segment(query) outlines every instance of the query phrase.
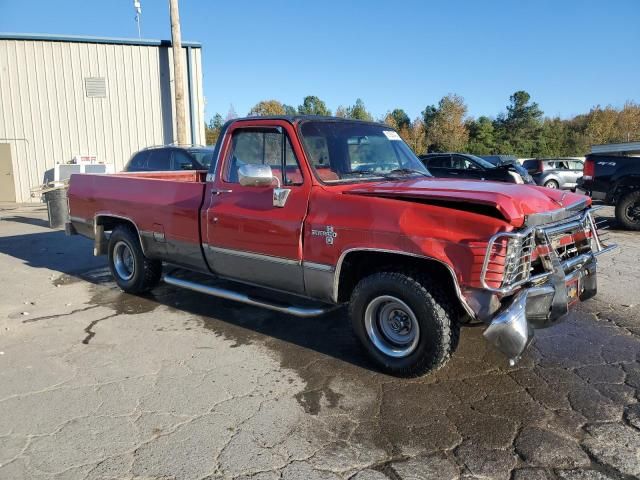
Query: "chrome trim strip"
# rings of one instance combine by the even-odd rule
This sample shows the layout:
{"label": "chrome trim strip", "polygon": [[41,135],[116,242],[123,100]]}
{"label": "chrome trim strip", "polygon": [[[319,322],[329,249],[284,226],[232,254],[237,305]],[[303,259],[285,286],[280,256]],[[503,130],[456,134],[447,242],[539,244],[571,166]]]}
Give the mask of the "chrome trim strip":
{"label": "chrome trim strip", "polygon": [[342,252],[339,258],[335,269],[333,291],[333,300],[337,305],[338,301],[339,279],[344,259],[347,254],[356,251],[369,251],[402,255],[416,258],[420,258],[437,262],[446,267],[450,274],[454,284],[457,296],[466,312],[474,319],[478,318],[475,313],[468,304],[462,293],[461,289],[454,271],[452,267],[444,262],[435,258],[423,255],[395,250],[371,248],[351,248]]}
{"label": "chrome trim strip", "polygon": [[312,262],[305,262],[307,261],[303,262],[303,267],[306,268],[323,271],[332,271],[334,270],[334,266]]}
{"label": "chrome trim strip", "polygon": [[335,306],[327,308],[308,308],[304,307],[279,305],[252,298],[245,294],[239,293],[234,291],[188,281],[167,275],[164,275],[164,282],[174,286],[180,287],[217,297],[239,302],[250,305],[268,309],[283,313],[305,318],[319,316],[335,308]]}
{"label": "chrome trim strip", "polygon": [[72,222],[81,223],[88,225],[91,225],[91,221],[88,219],[81,217],[73,216],[69,216],[69,220]]}
{"label": "chrome trim strip", "polygon": [[214,252],[242,257],[271,262],[290,265],[301,265],[301,261],[285,258],[256,253],[245,251],[224,248],[220,247],[216,247],[208,244],[203,244],[204,247]]}

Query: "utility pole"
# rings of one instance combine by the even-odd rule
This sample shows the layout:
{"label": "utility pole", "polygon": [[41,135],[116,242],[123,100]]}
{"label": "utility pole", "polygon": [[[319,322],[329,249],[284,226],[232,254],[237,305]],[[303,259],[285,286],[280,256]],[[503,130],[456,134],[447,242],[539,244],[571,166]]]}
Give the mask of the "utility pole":
{"label": "utility pole", "polygon": [[187,144],[186,117],[184,95],[184,72],[182,58],[181,35],[179,13],[178,0],[169,0],[172,38],[172,44],[174,71],[174,84],[175,98],[177,144]]}

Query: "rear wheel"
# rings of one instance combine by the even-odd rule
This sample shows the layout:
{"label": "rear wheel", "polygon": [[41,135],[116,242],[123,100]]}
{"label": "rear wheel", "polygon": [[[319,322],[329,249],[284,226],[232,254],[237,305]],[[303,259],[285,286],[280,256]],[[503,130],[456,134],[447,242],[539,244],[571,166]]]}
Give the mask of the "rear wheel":
{"label": "rear wheel", "polygon": [[550,180],[546,182],[545,181],[544,186],[547,188],[554,189],[558,189],[559,187],[559,185],[557,181],[554,180]]}
{"label": "rear wheel", "polygon": [[162,263],[157,260],[151,260],[144,256],[137,233],[129,225],[119,225],[113,231],[109,240],[108,257],[110,270],[117,284],[124,292],[137,294],[145,292],[156,286],[160,280],[162,271]]}
{"label": "rear wheel", "polygon": [[632,230],[640,230],[640,190],[628,193],[625,195],[617,202],[615,210],[615,215],[618,222],[622,224],[626,228]]}
{"label": "rear wheel", "polygon": [[422,375],[440,368],[450,357],[457,344],[459,332],[459,326],[455,320],[456,309],[448,295],[426,277],[397,272],[379,272],[360,280],[351,297],[350,312],[353,330],[372,359],[386,372],[393,375],[409,377]]}

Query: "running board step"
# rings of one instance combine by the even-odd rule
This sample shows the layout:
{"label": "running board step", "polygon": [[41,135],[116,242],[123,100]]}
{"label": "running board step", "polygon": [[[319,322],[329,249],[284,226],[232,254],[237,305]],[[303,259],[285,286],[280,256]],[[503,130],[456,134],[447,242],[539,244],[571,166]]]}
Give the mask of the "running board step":
{"label": "running board step", "polygon": [[337,308],[333,305],[326,308],[313,308],[272,303],[265,300],[254,298],[246,294],[231,290],[186,280],[169,275],[163,277],[164,282],[170,285],[179,287],[217,297],[267,309],[299,317],[305,318],[319,316]]}

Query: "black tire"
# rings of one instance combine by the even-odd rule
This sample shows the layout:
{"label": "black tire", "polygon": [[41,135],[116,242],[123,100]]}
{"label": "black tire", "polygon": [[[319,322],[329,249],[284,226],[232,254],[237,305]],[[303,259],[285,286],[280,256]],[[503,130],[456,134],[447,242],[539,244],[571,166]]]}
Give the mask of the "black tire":
{"label": "black tire", "polygon": [[[143,253],[136,230],[127,225],[119,225],[113,231],[110,237],[108,249],[108,261],[110,270],[118,286],[127,293],[137,294],[149,291],[159,283],[162,272],[162,261],[148,259]],[[130,276],[123,274],[122,263],[117,261],[123,257],[122,251],[126,252],[127,248],[131,255],[125,254],[128,261],[125,269],[130,272]]]}
{"label": "black tire", "polygon": [[[618,222],[625,228],[631,230],[640,230],[640,190],[636,190],[628,193],[620,198],[616,204],[615,209],[615,216]],[[635,210],[635,216],[633,214],[632,210]]]}
{"label": "black tire", "polygon": [[[459,337],[459,325],[456,319],[457,308],[449,295],[427,277],[399,272],[379,272],[364,278],[357,285],[352,294],[349,309],[353,330],[369,355],[383,371],[389,374],[402,377],[417,377],[436,370],[446,363],[457,346]],[[390,297],[399,300],[411,309],[418,326],[418,337],[412,351],[407,347],[408,354],[401,357],[390,356],[377,346],[367,328],[373,322],[367,322],[367,308],[379,303],[381,299]],[[387,304],[383,304],[379,311],[385,308]],[[380,327],[377,335],[384,329]],[[383,321],[378,318],[378,325]]]}
{"label": "black tire", "polygon": [[557,181],[553,180],[549,180],[544,183],[544,187],[554,189],[559,189],[559,184]]}

